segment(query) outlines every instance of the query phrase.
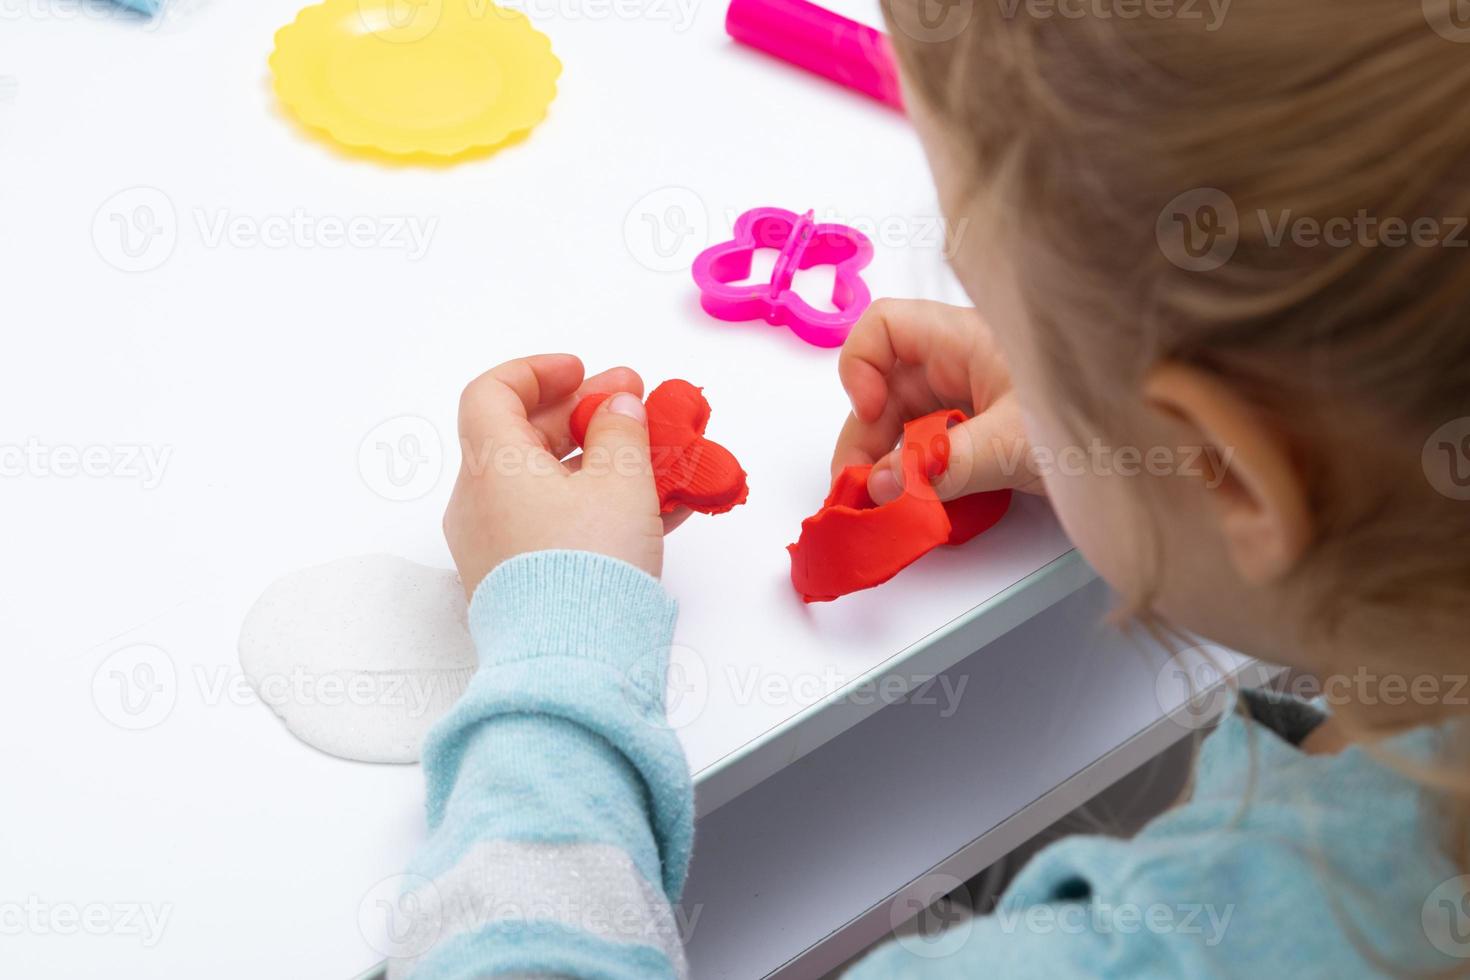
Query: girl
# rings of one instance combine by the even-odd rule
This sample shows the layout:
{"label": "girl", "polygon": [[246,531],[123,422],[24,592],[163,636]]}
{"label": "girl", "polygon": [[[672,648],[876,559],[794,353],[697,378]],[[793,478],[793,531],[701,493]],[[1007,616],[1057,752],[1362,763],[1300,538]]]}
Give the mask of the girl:
{"label": "girl", "polygon": [[[1161,636],[1179,629],[1338,684],[1330,715],[1304,700],[1249,695],[1203,744],[1191,797],[1129,841],[1077,836],[1041,851],[952,956],[919,960],[897,945],[878,949],[850,972],[855,978],[1420,975],[1457,970],[1469,954],[1465,676],[1470,625],[1470,269],[1463,250],[1470,205],[1470,46],[1447,0],[1240,0],[1202,17],[1188,4],[1095,0],[1085,7],[1026,0],[920,8],[926,0],[893,0],[888,13],[911,109],[951,225],[967,229],[952,260],[977,309],[899,302],[875,304],[841,353],[838,370],[854,409],[838,440],[833,466],[878,460],[869,488],[880,501],[903,492],[892,454],[904,420],[946,405],[976,416],[957,430],[946,496],[1014,485],[1047,493],[1077,546],[1127,601],[1126,612]],[[648,978],[686,974],[668,903],[679,898],[691,847],[693,794],[675,736],[657,725],[675,606],[658,585],[664,531],[647,468],[605,465],[620,457],[647,460],[639,379],[621,369],[586,381],[575,358],[551,354],[503,365],[468,386],[460,415],[466,447],[516,445],[541,466],[465,468],[448,509],[445,531],[467,589],[482,666],[465,697],[425,745],[431,836],[413,871],[440,913],[431,940],[393,963],[395,977],[516,976]],[[619,391],[593,418],[583,472],[564,470],[569,408],[588,390]],[[1073,446],[1115,465],[1008,473],[1017,443],[1053,460]],[[1167,462],[1176,447],[1195,447],[1206,466],[1123,466],[1125,457]],[[1181,928],[1188,908],[1209,909],[1221,931]]]}

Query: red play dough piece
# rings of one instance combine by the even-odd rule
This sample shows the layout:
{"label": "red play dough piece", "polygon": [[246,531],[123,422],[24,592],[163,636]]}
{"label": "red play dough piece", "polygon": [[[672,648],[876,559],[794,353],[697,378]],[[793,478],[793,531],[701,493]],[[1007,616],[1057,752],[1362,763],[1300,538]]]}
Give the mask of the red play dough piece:
{"label": "red play dough piece", "polygon": [[806,602],[829,601],[843,595],[882,584],[929,551],[942,544],[960,545],[995,525],[1007,511],[1011,497],[1010,490],[970,495],[947,503],[939,501],[931,482],[947,469],[950,449],[947,427],[966,418],[959,411],[940,411],[905,424],[902,463],[905,490],[898,498],[882,506],[875,505],[866,489],[871,466],[846,467],[839,475],[821,510],[804,521],[798,543],[789,546],[792,583]]}
{"label": "red play dough piece", "polygon": [[[652,464],[662,512],[667,514],[682,506],[708,514],[721,514],[745,502],[749,493],[745,473],[734,456],[721,445],[703,437],[710,415],[710,408],[699,388],[683,380],[672,379],[658,386],[646,400]],[[570,418],[570,432],[577,445],[584,446],[592,416],[609,394],[599,393],[586,396],[575,408]]]}
{"label": "red play dough piece", "polygon": [[585,445],[586,433],[593,415],[601,404],[610,397],[610,393],[594,393],[583,398],[574,409],[569,420],[570,433],[575,443],[580,447]]}

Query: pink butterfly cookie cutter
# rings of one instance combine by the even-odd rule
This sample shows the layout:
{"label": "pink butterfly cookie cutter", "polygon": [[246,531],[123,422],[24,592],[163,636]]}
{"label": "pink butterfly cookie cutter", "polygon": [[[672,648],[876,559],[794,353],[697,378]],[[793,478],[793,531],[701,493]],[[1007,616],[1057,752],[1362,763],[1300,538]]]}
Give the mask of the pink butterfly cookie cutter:
{"label": "pink butterfly cookie cutter", "polygon": [[[819,347],[840,347],[872,298],[859,273],[873,258],[873,246],[865,234],[844,225],[814,222],[812,210],[801,215],[779,208],[765,207],[747,210],[735,222],[733,239],[703,250],[694,261],[692,275],[701,292],[701,305],[711,316],[727,321],[765,320],[771,324],[788,326],[802,340]],[[833,310],[820,310],[803,300],[791,287],[797,271],[824,265],[834,265]],[[750,276],[756,250],[775,249],[779,251],[769,283],[741,283]]]}

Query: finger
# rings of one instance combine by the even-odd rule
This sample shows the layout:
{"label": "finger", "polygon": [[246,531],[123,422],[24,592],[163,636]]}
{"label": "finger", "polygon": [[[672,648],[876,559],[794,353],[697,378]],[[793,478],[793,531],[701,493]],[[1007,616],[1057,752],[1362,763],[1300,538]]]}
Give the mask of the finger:
{"label": "finger", "polygon": [[[679,505],[672,512],[660,515],[663,525],[664,535],[669,534],[683,524],[695,512],[687,506]],[[584,457],[580,454],[566,461],[565,465],[570,472],[575,473],[581,471]]]}
{"label": "finger", "polygon": [[881,415],[889,401],[888,377],[899,363],[920,365],[945,375],[955,373],[960,384],[958,394],[965,394],[964,373],[969,363],[977,316],[973,310],[930,301],[879,299],[866,310],[844,344],[839,357],[839,377],[849,397],[855,417],[871,423]]}
{"label": "finger", "polygon": [[597,409],[590,421],[585,442],[581,476],[594,478],[633,494],[641,506],[657,512],[659,506],[651,462],[646,412],[643,403],[633,394],[621,393],[605,400]]}
{"label": "finger", "polygon": [[888,503],[901,495],[905,485],[901,463],[901,450],[895,449],[886,455],[873,466],[868,478],[868,495],[878,505]]}
{"label": "finger", "polygon": [[569,419],[576,406],[590,394],[628,392],[640,398],[644,391],[644,382],[635,371],[626,367],[615,367],[588,378],[569,396],[532,412],[529,420],[541,433],[550,452],[562,459],[577,448],[569,432]]}
{"label": "finger", "polygon": [[897,402],[890,402],[875,420],[863,421],[855,413],[849,415],[839,435],[831,461],[831,474],[833,481],[846,467],[870,465],[881,458],[894,447],[901,435],[904,420]]}
{"label": "finger", "polygon": [[[939,498],[946,501],[974,493],[1010,489],[1040,492],[1040,483],[1033,467],[1019,403],[1013,393],[1006,393],[989,409],[949,430],[950,452],[947,469],[933,485]],[[888,453],[875,465],[868,484],[869,495],[879,505],[894,499],[904,490],[901,448]]]}
{"label": "finger", "polygon": [[512,445],[544,449],[545,441],[541,433],[530,421],[529,415],[541,406],[557,402],[573,393],[583,380],[584,370],[580,359],[568,354],[544,354],[510,361],[489,370],[469,383],[461,396],[459,412],[459,430],[462,441],[480,447]]}
{"label": "finger", "polygon": [[986,410],[950,430],[950,459],[945,472],[934,484],[941,499],[948,500],[974,493],[1007,489],[1027,489],[1037,480],[1020,403],[1013,392],[1007,392]]}
{"label": "finger", "polygon": [[[871,499],[880,506],[897,498],[908,488],[908,478],[905,466],[905,446],[901,444],[875,463],[868,479],[868,492]],[[950,481],[946,488],[952,491],[950,496],[945,496],[939,487],[942,479],[933,483],[934,488],[941,501],[964,495],[956,474],[973,472],[972,455],[965,449],[972,444],[963,432],[957,432],[961,426],[954,426],[949,429],[950,447],[950,458],[944,475],[950,475]]]}
{"label": "finger", "polygon": [[[953,402],[946,405],[935,393],[925,379],[913,374],[896,374],[889,379],[887,400],[879,417],[871,422],[865,422],[852,413],[840,434],[831,463],[831,471],[833,480],[846,466],[871,465],[891,451],[900,439],[905,421],[923,416],[945,407],[955,407]],[[970,407],[966,401],[961,407],[968,411]]]}
{"label": "finger", "polygon": [[661,515],[663,523],[665,536],[683,524],[694,512],[689,508],[684,506],[680,506],[670,513]]}

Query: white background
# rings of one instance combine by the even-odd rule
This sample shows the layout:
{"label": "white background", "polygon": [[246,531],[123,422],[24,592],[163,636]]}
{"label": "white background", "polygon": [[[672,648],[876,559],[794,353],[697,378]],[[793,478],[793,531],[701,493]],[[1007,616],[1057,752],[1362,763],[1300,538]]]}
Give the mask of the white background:
{"label": "white background", "polygon": [[[438,522],[457,460],[452,423],[461,385],[487,366],[530,351],[574,350],[594,369],[629,363],[650,383],[681,376],[703,386],[715,412],[709,435],[733,449],[752,476],[750,504],[722,518],[694,518],[670,541],[666,581],[684,608],[677,640],[704,674],[703,702],[681,732],[696,771],[709,766],[1068,551],[1043,503],[1021,502],[1003,525],[963,550],[934,554],[883,589],[833,604],[804,608],[790,589],[785,545],[825,494],[830,446],[846,410],[831,352],[808,347],[777,327],[715,323],[700,312],[686,269],[698,247],[721,238],[741,209],[766,205],[805,209],[870,230],[878,253],[866,276],[875,294],[955,296],[941,266],[939,219],[918,145],[901,115],[733,45],[723,36],[723,3],[548,0],[526,8],[566,65],[549,119],[520,146],[452,168],[391,167],[346,156],[298,128],[276,108],[265,64],[275,31],[293,18],[300,0],[184,1],[160,24],[48,0],[0,0],[0,426],[0,447],[29,447],[34,457],[0,479],[0,644],[6,665],[0,700],[5,755],[0,843],[0,930],[8,907],[105,907],[115,928],[67,937],[33,924],[0,935],[7,975],[246,975],[347,976],[381,958],[359,927],[359,907],[405,862],[423,831],[419,769],[352,764],[308,750],[242,689],[235,661],[235,632],[254,597],[283,572],[345,555],[386,552],[447,568]],[[433,229],[421,258],[398,248],[209,243],[208,230],[223,219],[255,227],[296,213],[310,225],[364,217],[386,233],[399,218]],[[413,448],[417,436],[416,500],[398,501],[379,445]],[[161,940],[150,946],[119,923],[134,904],[169,915]],[[102,476],[60,475],[70,450],[111,460]],[[117,221],[162,232],[129,257]],[[151,479],[125,464],[134,449],[167,459]]]}

